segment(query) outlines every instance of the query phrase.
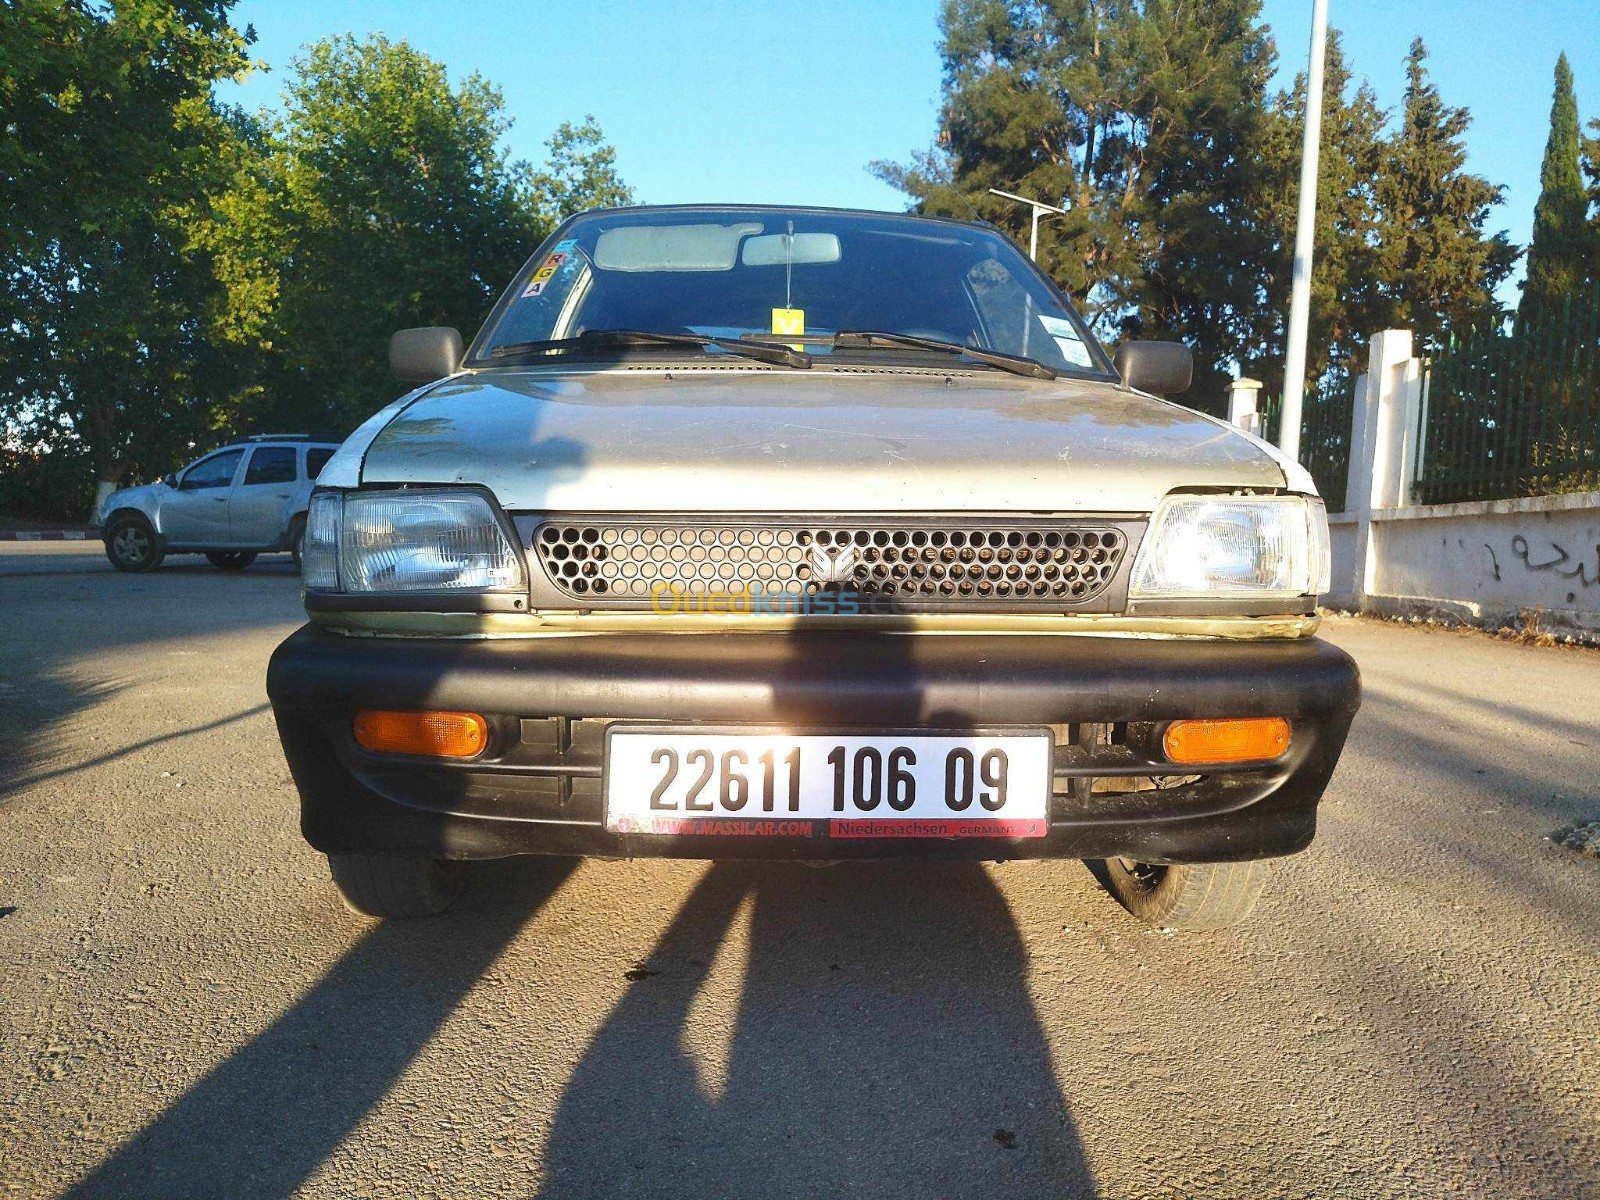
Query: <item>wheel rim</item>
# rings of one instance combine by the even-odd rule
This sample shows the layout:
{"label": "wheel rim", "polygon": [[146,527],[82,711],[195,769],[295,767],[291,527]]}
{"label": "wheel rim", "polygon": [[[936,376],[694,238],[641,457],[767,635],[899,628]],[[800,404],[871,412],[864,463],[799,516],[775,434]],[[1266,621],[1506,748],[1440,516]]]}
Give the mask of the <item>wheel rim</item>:
{"label": "wheel rim", "polygon": [[118,532],[113,541],[113,547],[120,560],[129,563],[139,563],[144,561],[149,548],[149,539],[135,526],[129,526]]}

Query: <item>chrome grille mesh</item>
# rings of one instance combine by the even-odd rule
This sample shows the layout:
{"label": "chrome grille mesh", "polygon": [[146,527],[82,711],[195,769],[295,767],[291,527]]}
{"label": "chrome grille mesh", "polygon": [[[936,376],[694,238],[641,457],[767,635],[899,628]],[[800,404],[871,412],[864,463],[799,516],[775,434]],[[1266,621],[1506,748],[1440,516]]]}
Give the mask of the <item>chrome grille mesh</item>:
{"label": "chrome grille mesh", "polygon": [[708,518],[678,521],[581,520],[545,522],[533,531],[532,545],[550,580],[563,592],[577,599],[648,600],[659,586],[685,594],[748,590],[812,592],[828,587],[851,587],[862,594],[926,600],[1057,602],[1072,606],[1093,600],[1110,585],[1127,550],[1127,535],[1113,524],[1079,521],[1025,523],[961,521],[787,523]]}

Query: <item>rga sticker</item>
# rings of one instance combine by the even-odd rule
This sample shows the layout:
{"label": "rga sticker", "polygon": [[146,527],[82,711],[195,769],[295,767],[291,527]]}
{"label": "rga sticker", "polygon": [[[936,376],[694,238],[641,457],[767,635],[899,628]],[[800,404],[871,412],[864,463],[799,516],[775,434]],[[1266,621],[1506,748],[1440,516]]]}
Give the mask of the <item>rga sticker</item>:
{"label": "rga sticker", "polygon": [[559,243],[547,257],[533,276],[522,294],[523,299],[540,295],[557,270],[566,262],[575,243],[570,240]]}

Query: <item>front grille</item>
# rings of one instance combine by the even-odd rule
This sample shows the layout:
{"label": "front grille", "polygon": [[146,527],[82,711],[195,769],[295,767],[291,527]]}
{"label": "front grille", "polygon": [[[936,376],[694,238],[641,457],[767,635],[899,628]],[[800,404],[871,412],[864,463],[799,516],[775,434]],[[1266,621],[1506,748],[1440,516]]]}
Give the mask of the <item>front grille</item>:
{"label": "front grille", "polygon": [[662,586],[687,595],[759,589],[768,592],[816,592],[828,588],[851,588],[865,597],[896,597],[912,601],[1001,602],[1081,606],[1095,600],[1113,583],[1129,547],[1128,529],[1112,521],[921,520],[884,522],[751,520],[707,518],[651,520],[580,519],[547,521],[533,529],[531,542],[550,581],[563,594],[582,601],[646,601]]}

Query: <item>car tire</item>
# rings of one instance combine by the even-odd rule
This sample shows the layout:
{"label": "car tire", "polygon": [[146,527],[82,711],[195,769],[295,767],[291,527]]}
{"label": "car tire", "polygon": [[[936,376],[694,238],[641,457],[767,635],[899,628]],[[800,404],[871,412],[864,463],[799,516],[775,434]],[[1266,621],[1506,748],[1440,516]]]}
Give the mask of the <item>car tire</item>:
{"label": "car tire", "polygon": [[462,881],[462,864],[442,860],[394,855],[331,854],[327,856],[333,881],[347,906],[360,914],[387,919],[405,919],[436,915],[448,909],[459,893]]}
{"label": "car tire", "polygon": [[205,558],[214,566],[225,571],[240,571],[251,565],[258,558],[257,552],[235,551],[206,552]]}
{"label": "car tire", "polygon": [[149,572],[159,566],[165,555],[159,540],[149,522],[141,516],[126,516],[113,519],[106,529],[104,535],[105,552],[112,565],[120,571],[135,573]]}
{"label": "car tire", "polygon": [[1162,865],[1141,863],[1128,859],[1111,859],[1105,863],[1108,888],[1115,897],[1131,914],[1153,927],[1181,930],[1218,930],[1238,925],[1249,917],[1262,892],[1271,869],[1267,861]]}
{"label": "car tire", "polygon": [[290,526],[287,539],[292,561],[298,571],[302,565],[304,541],[306,528],[306,516],[302,514],[294,518]]}

